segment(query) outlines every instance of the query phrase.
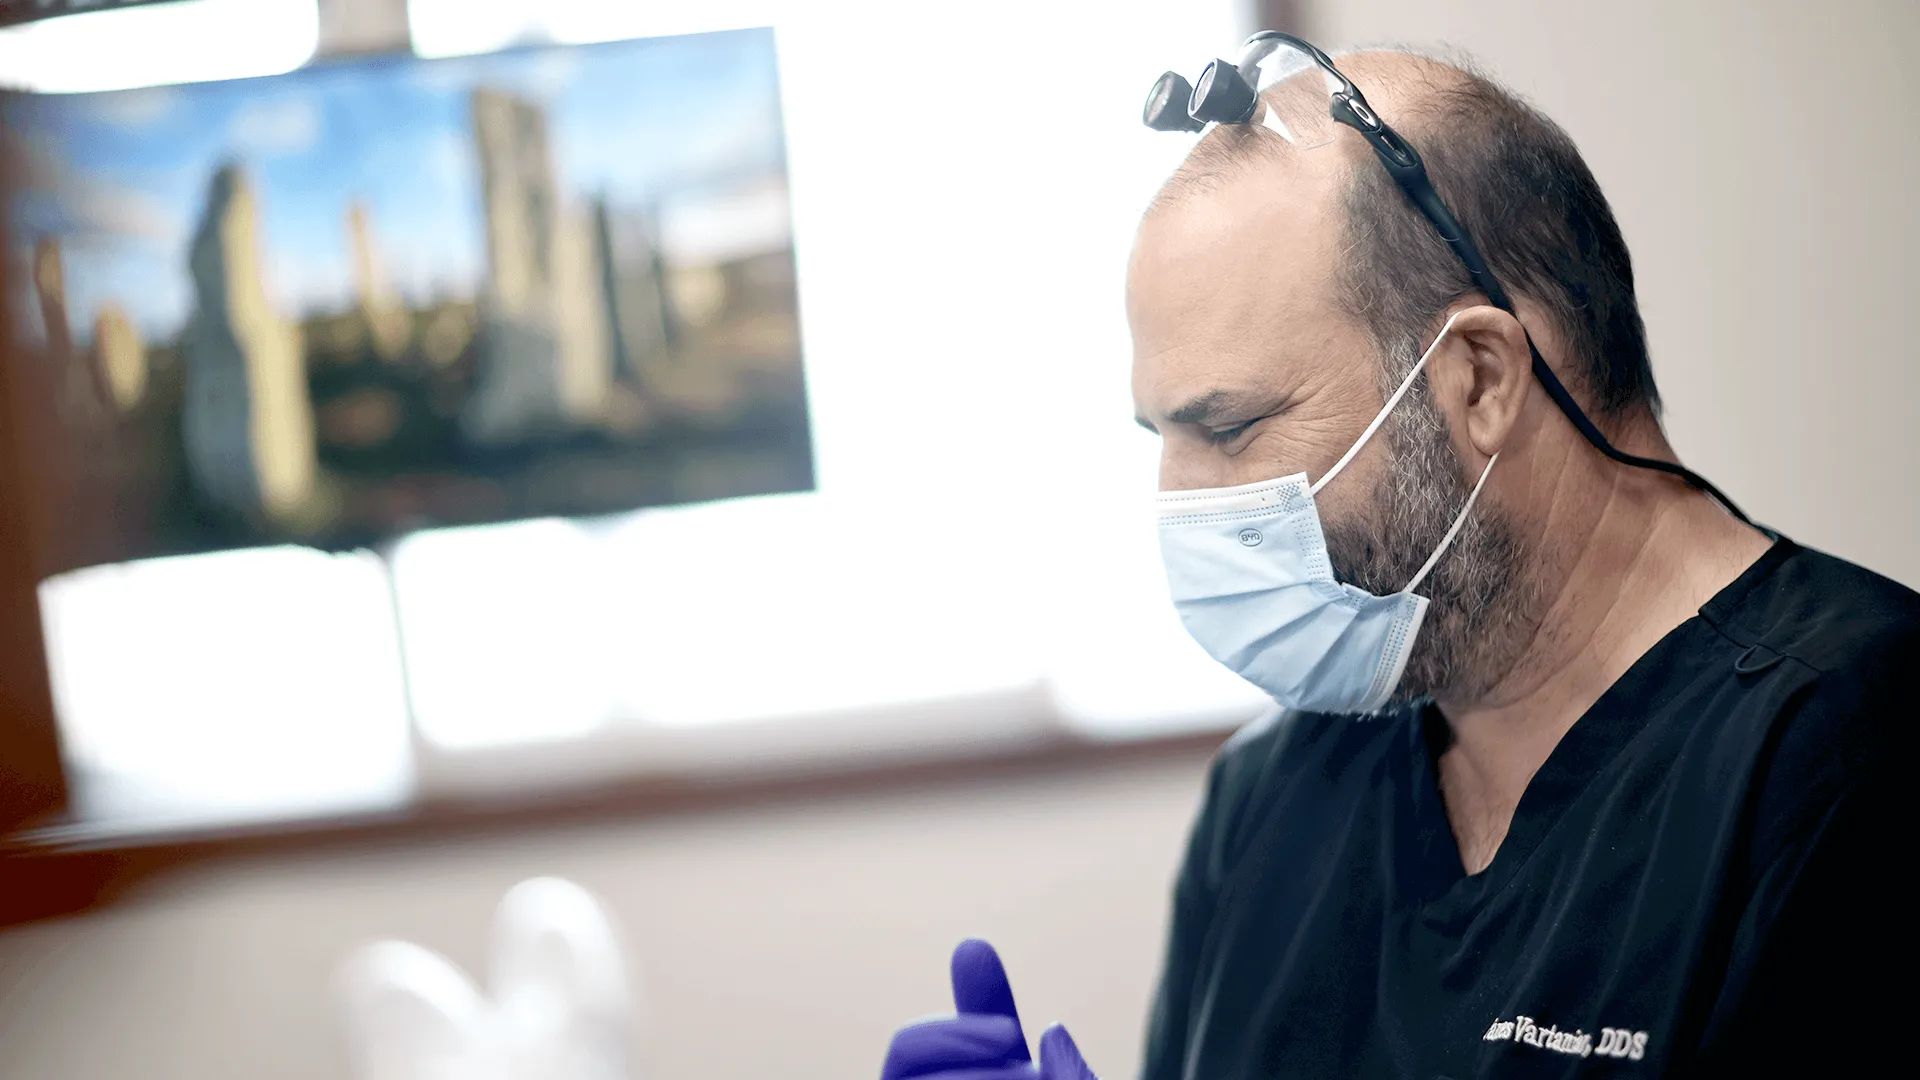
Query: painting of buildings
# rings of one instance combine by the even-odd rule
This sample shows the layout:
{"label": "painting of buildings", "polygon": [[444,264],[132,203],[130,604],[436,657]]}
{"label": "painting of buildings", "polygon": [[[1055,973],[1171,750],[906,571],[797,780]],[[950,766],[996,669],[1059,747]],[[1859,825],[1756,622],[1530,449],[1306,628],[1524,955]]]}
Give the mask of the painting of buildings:
{"label": "painting of buildings", "polygon": [[746,30],[430,61],[365,57],[265,79],[94,95],[7,98],[7,136],[31,166],[7,213],[29,291],[15,298],[20,384],[47,407],[31,428],[48,515],[40,530],[47,572],[141,556],[286,542],[333,548],[380,544],[411,530],[533,516],[607,514],[650,506],[810,488],[813,480],[772,31]]}

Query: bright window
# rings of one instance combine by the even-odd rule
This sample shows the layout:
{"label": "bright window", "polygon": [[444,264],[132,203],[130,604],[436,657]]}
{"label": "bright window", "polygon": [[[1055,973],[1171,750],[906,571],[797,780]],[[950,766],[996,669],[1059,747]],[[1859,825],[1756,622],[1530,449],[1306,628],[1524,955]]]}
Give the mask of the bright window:
{"label": "bright window", "polygon": [[[463,769],[462,760],[555,765],[542,779],[724,759],[748,732],[817,754],[856,753],[882,729],[898,754],[1067,727],[1102,739],[1233,722],[1253,714],[1262,696],[1207,658],[1182,632],[1164,593],[1151,512],[1157,444],[1132,424],[1123,286],[1136,218],[1187,144],[1143,129],[1137,103],[1162,69],[1193,69],[1246,33],[1248,16],[1235,0],[1163,4],[987,0],[959,11],[855,0],[783,4],[413,0],[410,26],[422,55],[462,54],[532,39],[573,42],[773,23],[779,50],[818,491],[648,511],[585,524],[550,520],[420,534],[398,543],[387,560],[278,555],[275,600],[256,591],[263,555],[241,552],[104,569],[44,589],[65,727],[87,754],[114,756],[130,725],[201,723],[210,738],[247,710],[272,714],[284,740],[221,759],[236,768],[276,760],[288,791],[330,784],[365,794],[380,776],[416,765],[428,792],[498,782],[500,768]],[[164,680],[102,704],[94,680],[139,650],[97,628],[123,624],[166,639]],[[316,615],[269,648],[245,632],[264,608],[285,613],[297,593]],[[190,582],[224,599],[166,632],[155,613]],[[421,754],[414,764],[393,737],[407,696]],[[180,768],[149,739],[128,769]],[[212,686],[224,719],[191,719]],[[356,773],[374,742],[398,748]],[[398,676],[394,637],[404,643],[406,695]],[[326,753],[309,748],[336,731],[349,733]],[[291,691],[340,680],[307,699]]]}
{"label": "bright window", "polygon": [[181,0],[175,3],[75,14],[0,30],[0,86],[46,93],[88,92],[278,74],[297,69],[315,54],[319,30],[316,0]]}

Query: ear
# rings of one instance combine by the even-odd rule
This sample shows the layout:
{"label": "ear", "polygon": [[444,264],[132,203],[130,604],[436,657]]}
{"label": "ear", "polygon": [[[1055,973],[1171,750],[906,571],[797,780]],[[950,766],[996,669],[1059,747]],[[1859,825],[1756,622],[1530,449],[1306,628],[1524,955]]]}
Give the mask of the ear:
{"label": "ear", "polygon": [[1502,450],[1512,435],[1534,385],[1529,344],[1523,325],[1511,314],[1489,305],[1479,305],[1455,311],[1446,341],[1430,360],[1427,375],[1438,406],[1456,424],[1456,430],[1484,457]]}

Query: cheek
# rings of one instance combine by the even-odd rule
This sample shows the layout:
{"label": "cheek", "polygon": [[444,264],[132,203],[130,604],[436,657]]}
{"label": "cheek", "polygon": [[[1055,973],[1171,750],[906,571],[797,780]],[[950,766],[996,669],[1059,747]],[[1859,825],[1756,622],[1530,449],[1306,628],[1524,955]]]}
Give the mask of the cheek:
{"label": "cheek", "polygon": [[1284,420],[1273,420],[1257,429],[1233,457],[1235,469],[1265,478],[1283,476],[1306,471],[1311,479],[1320,475],[1314,465],[1318,458],[1312,446],[1301,441],[1299,427]]}
{"label": "cheek", "polygon": [[[1340,521],[1355,521],[1368,520],[1368,515],[1381,498],[1380,486],[1389,464],[1390,453],[1383,435],[1377,436],[1329,483],[1315,495],[1323,520]],[[1328,468],[1347,448],[1342,446],[1328,462]],[[1322,474],[1315,472],[1313,476],[1316,480]]]}
{"label": "cheek", "polygon": [[[1317,481],[1328,472],[1349,449],[1365,423],[1344,416],[1315,413],[1302,409],[1270,421],[1256,430],[1235,456],[1235,468],[1255,479],[1305,473],[1311,481]],[[1349,476],[1369,455],[1370,446],[1328,486],[1328,491],[1347,486]]]}
{"label": "cheek", "polygon": [[1160,488],[1164,491],[1227,487],[1276,479],[1302,470],[1296,457],[1288,451],[1288,440],[1271,436],[1255,436],[1239,447],[1223,447],[1192,439],[1163,439],[1160,461]]}
{"label": "cheek", "polygon": [[1159,483],[1161,491],[1182,491],[1226,487],[1272,478],[1282,474],[1263,472],[1258,464],[1249,460],[1248,455],[1230,456],[1224,449],[1196,439],[1171,438],[1163,441],[1160,460]]}

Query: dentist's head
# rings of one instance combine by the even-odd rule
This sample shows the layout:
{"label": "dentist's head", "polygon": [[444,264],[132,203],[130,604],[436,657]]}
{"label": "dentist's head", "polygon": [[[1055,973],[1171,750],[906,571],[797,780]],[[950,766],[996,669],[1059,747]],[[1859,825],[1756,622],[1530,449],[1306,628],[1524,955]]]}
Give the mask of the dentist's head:
{"label": "dentist's head", "polygon": [[[1133,383],[1138,419],[1161,435],[1162,537],[1177,603],[1194,635],[1222,660],[1290,706],[1361,712],[1421,696],[1472,705],[1500,693],[1557,607],[1582,600],[1556,593],[1555,575],[1607,512],[1654,513],[1663,499],[1705,499],[1666,478],[1608,463],[1569,424],[1532,377],[1527,335],[1614,444],[1646,456],[1672,458],[1656,418],[1658,406],[1626,248],[1606,201],[1570,140],[1551,121],[1486,81],[1452,66],[1404,53],[1361,53],[1340,60],[1385,119],[1419,146],[1437,186],[1516,298],[1519,318],[1492,306],[1355,131],[1330,126],[1325,143],[1303,147],[1262,124],[1216,126],[1203,137],[1143,221],[1131,265],[1128,302],[1135,346]],[[1225,492],[1303,474],[1303,483]]]}

